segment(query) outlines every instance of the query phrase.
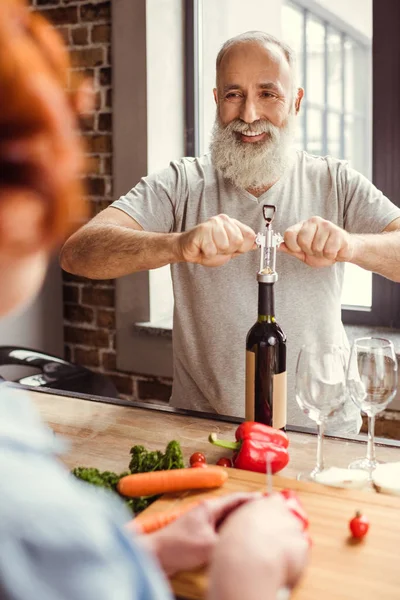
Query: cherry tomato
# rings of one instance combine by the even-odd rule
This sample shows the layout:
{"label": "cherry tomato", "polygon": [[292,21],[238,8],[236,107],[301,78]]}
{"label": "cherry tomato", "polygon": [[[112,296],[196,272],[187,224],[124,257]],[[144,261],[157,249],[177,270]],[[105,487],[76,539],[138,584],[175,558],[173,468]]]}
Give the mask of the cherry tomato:
{"label": "cherry tomato", "polygon": [[195,463],[199,462],[206,463],[206,459],[203,453],[199,452],[195,452],[195,453],[191,455],[190,460],[190,464],[192,467],[193,463]]}
{"label": "cherry tomato", "polygon": [[367,533],[369,529],[369,521],[367,517],[363,515],[360,511],[357,511],[355,516],[350,520],[349,525],[350,530],[353,537],[359,539],[363,538]]}
{"label": "cherry tomato", "polygon": [[226,457],[221,457],[217,462],[216,464],[219,466],[228,467],[232,467],[232,460]]}
{"label": "cherry tomato", "polygon": [[201,462],[199,461],[197,462],[193,462],[195,463],[191,464],[191,468],[207,468],[207,464],[205,462]]}

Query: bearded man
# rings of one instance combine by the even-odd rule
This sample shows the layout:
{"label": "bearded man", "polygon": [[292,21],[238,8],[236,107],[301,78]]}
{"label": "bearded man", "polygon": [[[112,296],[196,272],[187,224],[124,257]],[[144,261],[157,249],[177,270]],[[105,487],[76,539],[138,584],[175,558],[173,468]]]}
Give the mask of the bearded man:
{"label": "bearded man", "polygon": [[[61,259],[64,270],[87,277],[105,279],[171,264],[175,303],[173,334],[174,374],[171,406],[244,417],[245,343],[246,333],[256,319],[258,254],[255,250],[255,234],[264,227],[262,208],[264,204],[276,205],[274,229],[285,235],[278,260],[279,284],[275,287],[278,320],[288,337],[288,424],[310,425],[297,406],[294,393],[295,364],[301,345],[317,340],[346,345],[347,341],[341,321],[341,290],[345,262],[350,262],[400,282],[400,210],[366,179],[342,161],[329,157],[317,157],[293,149],[295,123],[303,95],[295,80],[295,58],[291,48],[264,32],[248,32],[227,40],[217,56],[215,100],[217,108],[210,153],[198,158],[187,158],[171,163],[168,169],[144,178],[125,196],[116,201],[70,238],[64,247]],[[356,433],[362,420],[355,406],[350,400],[329,426],[335,432]]]}

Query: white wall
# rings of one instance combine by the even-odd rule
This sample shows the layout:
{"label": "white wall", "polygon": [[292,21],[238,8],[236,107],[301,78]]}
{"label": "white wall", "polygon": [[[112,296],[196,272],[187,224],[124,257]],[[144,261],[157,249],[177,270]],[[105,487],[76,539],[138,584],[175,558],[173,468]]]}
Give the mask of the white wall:
{"label": "white wall", "polygon": [[[148,153],[148,172],[152,173],[168,166],[170,160],[179,159],[185,154],[185,124],[184,120],[185,108],[184,85],[184,31],[183,26],[184,16],[182,0],[146,0],[147,111]],[[150,271],[150,321],[159,324],[167,318],[170,326],[173,307],[173,297],[169,266]]]}
{"label": "white wall", "polygon": [[[12,345],[29,347],[63,357],[63,317],[61,271],[55,259],[49,270],[43,287],[40,293],[33,303],[21,312],[16,313],[0,322],[0,345]],[[17,378],[28,374],[27,369],[16,367],[0,367],[1,374],[7,378]]]}

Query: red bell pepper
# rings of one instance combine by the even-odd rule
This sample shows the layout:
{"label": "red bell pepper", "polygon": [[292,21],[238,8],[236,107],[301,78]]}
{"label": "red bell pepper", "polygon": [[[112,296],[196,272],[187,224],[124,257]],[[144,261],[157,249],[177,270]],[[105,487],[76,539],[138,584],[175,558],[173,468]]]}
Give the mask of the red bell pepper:
{"label": "red bell pepper", "polygon": [[216,445],[234,450],[233,461],[233,466],[237,468],[252,471],[266,473],[268,460],[272,474],[276,473],[283,469],[288,463],[289,457],[287,449],[288,443],[288,439],[285,433],[262,424],[254,422],[244,422],[236,429],[236,443],[218,439],[215,433],[209,435],[209,441]]}
{"label": "red bell pepper", "polygon": [[249,421],[245,421],[236,429],[235,436],[237,441],[241,441],[250,437],[253,440],[264,441],[268,440],[277,445],[287,448],[289,444],[288,436],[282,431],[258,422]]}

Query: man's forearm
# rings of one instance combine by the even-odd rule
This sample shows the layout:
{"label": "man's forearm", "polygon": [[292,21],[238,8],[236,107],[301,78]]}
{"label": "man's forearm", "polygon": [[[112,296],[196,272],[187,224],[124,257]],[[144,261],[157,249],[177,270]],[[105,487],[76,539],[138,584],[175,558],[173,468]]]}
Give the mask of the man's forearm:
{"label": "man's forearm", "polygon": [[126,227],[99,223],[86,226],[69,238],[62,249],[60,259],[62,268],[71,273],[93,279],[111,279],[126,275],[133,272],[152,269],[180,261],[178,243],[179,234],[175,233],[165,234],[137,231]]}
{"label": "man's forearm", "polygon": [[393,281],[400,282],[400,231],[392,231],[387,233],[377,234],[353,235],[354,246],[353,255],[350,262],[370,271],[377,273],[384,276]]}

